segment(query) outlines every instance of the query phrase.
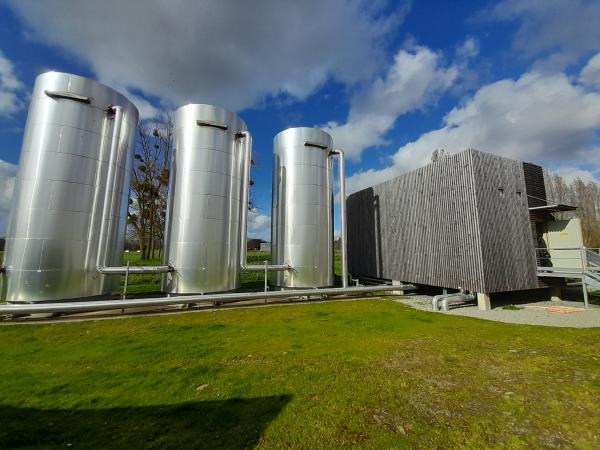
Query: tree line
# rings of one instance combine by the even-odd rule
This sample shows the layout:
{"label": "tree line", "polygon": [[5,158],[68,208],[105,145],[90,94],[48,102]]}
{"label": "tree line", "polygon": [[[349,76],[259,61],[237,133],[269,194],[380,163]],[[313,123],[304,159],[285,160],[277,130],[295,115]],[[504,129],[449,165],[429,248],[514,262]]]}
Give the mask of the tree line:
{"label": "tree line", "polygon": [[560,220],[575,217],[580,219],[584,244],[587,248],[600,248],[600,184],[593,181],[586,182],[577,178],[568,183],[564,177],[557,173],[551,173],[546,170],[544,175],[546,190],[546,196],[549,203],[557,203],[571,205],[577,207],[577,211],[555,213],[555,217]]}

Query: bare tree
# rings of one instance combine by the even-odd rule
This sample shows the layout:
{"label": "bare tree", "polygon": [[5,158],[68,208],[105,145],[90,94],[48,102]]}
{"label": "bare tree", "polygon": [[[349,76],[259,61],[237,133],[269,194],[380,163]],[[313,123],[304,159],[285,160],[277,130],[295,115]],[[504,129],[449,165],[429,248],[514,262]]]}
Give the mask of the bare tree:
{"label": "bare tree", "polygon": [[157,257],[157,252],[160,259],[164,240],[164,227],[166,216],[169,176],[169,165],[172,149],[172,119],[168,117],[163,121],[157,121],[150,125],[141,121],[138,125],[138,132],[129,206],[128,222],[139,243],[143,259],[149,259]]}
{"label": "bare tree", "polygon": [[[548,202],[558,204],[570,204],[572,200],[570,187],[567,184],[562,176],[556,173],[551,173],[544,169],[544,175],[546,191],[546,195]],[[562,220],[573,217],[573,213],[565,212],[554,213],[557,220]]]}
{"label": "bare tree", "polygon": [[595,248],[600,247],[600,186],[598,183],[591,181],[587,183],[578,178],[569,183],[566,182],[562,176],[556,173],[551,173],[545,172],[545,179],[547,198],[549,202],[569,204],[579,208],[573,212],[564,212],[554,213],[557,219],[567,219],[572,217],[576,217],[580,218],[584,244],[588,247]]}

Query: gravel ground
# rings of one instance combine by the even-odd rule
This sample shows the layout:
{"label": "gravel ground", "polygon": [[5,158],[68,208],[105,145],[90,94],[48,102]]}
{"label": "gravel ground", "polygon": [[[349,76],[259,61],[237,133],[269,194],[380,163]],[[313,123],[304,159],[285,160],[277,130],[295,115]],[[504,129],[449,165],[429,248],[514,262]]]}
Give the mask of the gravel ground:
{"label": "gravel ground", "polygon": [[[453,308],[448,313],[438,312],[444,314],[459,315],[488,320],[510,323],[562,327],[587,328],[600,327],[600,307],[594,306],[587,310],[583,309],[582,302],[556,301],[543,301],[519,305],[520,310],[506,310],[500,306],[494,308],[490,311],[480,311],[476,305],[471,304]],[[431,311],[431,296],[419,295],[407,296],[396,301],[406,304],[420,310]],[[572,312],[567,314],[549,311],[545,308],[555,308]]]}

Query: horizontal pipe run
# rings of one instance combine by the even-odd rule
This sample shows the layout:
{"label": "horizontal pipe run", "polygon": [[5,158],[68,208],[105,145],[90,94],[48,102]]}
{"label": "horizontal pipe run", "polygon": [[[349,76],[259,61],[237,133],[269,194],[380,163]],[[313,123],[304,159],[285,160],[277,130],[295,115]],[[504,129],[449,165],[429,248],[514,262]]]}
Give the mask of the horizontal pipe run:
{"label": "horizontal pipe run", "polygon": [[195,295],[123,300],[114,300],[56,303],[32,304],[16,304],[0,305],[0,315],[16,315],[46,313],[80,313],[124,309],[128,308],[157,307],[181,304],[189,304],[209,302],[218,302],[223,303],[271,298],[285,298],[305,296],[353,294],[386,291],[415,289],[414,285],[407,285],[393,286],[386,285],[382,286],[355,287],[345,288],[321,288],[279,291],[259,292],[248,292],[217,294]]}
{"label": "horizontal pipe run", "polygon": [[103,267],[98,267],[98,271],[103,274],[118,274],[122,275],[129,274],[148,274],[165,273],[169,272],[174,271],[174,267],[167,265],[163,266],[125,266]]}
{"label": "horizontal pipe run", "polygon": [[242,266],[242,269],[248,271],[264,271],[265,269],[269,271],[277,271],[290,270],[291,268],[292,267],[286,264],[280,265],[272,265],[268,264],[266,265],[246,265]]}
{"label": "horizontal pipe run", "polygon": [[441,301],[441,307],[444,312],[449,312],[449,306],[454,303],[461,303],[475,300],[475,296],[471,294],[459,293],[453,293],[455,294],[450,294],[444,297]]}
{"label": "horizontal pipe run", "polygon": [[390,285],[392,284],[391,280],[388,280],[380,278],[365,276],[359,276],[355,279],[359,280],[364,283],[368,283],[381,284]]}

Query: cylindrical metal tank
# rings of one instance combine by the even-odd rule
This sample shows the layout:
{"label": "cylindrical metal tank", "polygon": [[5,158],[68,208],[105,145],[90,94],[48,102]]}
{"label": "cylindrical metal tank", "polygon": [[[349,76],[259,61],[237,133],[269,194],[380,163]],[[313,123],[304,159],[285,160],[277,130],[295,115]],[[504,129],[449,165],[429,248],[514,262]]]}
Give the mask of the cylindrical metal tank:
{"label": "cylindrical metal tank", "polygon": [[174,137],[170,176],[170,191],[168,205],[165,245],[165,263],[173,266],[176,270],[164,275],[163,290],[169,293],[184,294],[218,292],[239,288],[240,250],[242,244],[240,217],[242,202],[242,180],[247,142],[246,125],[236,114],[217,106],[198,104],[189,104],[178,109],[174,114]]}
{"label": "cylindrical metal tank", "polygon": [[88,297],[110,293],[118,282],[118,277],[102,275],[97,270],[98,265],[121,265],[125,233],[135,134],[139,114],[134,105],[121,94],[95,81],[67,73],[49,72],[37,77],[33,91],[26,124],[7,235],[5,261],[7,276],[6,299],[10,302],[31,302]]}
{"label": "cylindrical metal tank", "polygon": [[333,248],[333,191],[331,150],[333,144],[332,137],[322,130],[313,128],[290,128],[279,133],[274,140],[273,182],[272,199],[272,264],[289,264],[293,269],[279,272],[272,275],[272,283],[276,286],[284,288],[324,287],[334,285]]}

